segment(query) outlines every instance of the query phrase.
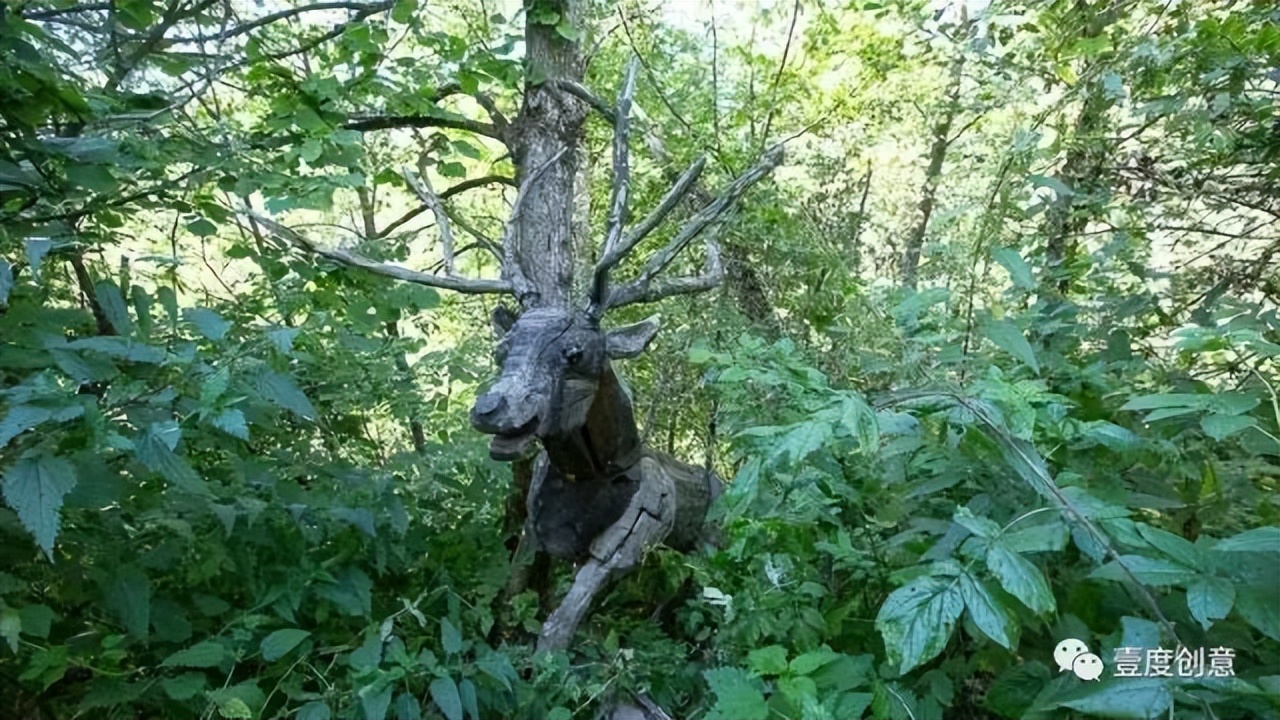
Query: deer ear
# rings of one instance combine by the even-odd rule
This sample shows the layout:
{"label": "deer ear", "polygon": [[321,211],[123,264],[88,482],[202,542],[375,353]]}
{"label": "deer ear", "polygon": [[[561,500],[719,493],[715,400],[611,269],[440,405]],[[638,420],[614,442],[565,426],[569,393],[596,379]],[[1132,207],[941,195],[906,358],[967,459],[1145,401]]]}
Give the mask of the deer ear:
{"label": "deer ear", "polygon": [[504,305],[497,305],[492,312],[491,317],[492,326],[499,337],[505,336],[517,320],[517,315]]}
{"label": "deer ear", "polygon": [[612,329],[606,335],[606,351],[608,356],[613,359],[624,359],[636,357],[645,349],[655,336],[659,328],[659,316],[655,315],[640,322],[630,325]]}

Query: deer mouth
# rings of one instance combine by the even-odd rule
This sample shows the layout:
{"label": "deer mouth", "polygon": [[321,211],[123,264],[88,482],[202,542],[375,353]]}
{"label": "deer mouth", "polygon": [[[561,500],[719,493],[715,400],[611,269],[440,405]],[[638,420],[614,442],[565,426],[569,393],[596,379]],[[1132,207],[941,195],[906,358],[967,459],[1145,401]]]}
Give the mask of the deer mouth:
{"label": "deer mouth", "polygon": [[511,461],[516,460],[523,456],[527,448],[535,440],[538,422],[536,416],[516,430],[508,433],[501,433],[494,435],[490,442],[489,451],[491,458],[500,461]]}

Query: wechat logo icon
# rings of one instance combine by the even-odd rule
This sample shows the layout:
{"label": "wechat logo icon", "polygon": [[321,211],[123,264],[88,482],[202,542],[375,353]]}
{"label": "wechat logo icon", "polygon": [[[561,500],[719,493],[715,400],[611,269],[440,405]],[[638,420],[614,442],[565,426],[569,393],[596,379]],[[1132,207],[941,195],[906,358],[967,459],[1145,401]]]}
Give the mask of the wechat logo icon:
{"label": "wechat logo icon", "polygon": [[1056,647],[1053,653],[1054,660],[1058,664],[1060,673],[1069,670],[1084,680],[1097,680],[1101,677],[1103,670],[1101,658],[1095,654],[1089,652],[1087,645],[1081,640],[1070,638],[1060,642]]}

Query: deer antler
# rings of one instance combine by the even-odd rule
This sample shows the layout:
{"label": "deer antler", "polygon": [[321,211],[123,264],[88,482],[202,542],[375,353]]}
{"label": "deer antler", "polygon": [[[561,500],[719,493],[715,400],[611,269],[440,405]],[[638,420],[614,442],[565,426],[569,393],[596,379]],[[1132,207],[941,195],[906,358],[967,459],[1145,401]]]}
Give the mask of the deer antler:
{"label": "deer antler", "polygon": [[[613,181],[604,247],[594,269],[587,310],[590,315],[598,319],[610,308],[641,302],[652,302],[672,295],[702,292],[716,287],[724,276],[716,236],[726,220],[725,215],[750,188],[769,174],[784,158],[784,148],[781,143],[767,150],[756,164],[733,181],[724,193],[709,203],[688,220],[667,245],[649,257],[638,276],[627,284],[614,288],[609,287],[609,274],[638,244],[662,223],[696,183],[705,167],[705,157],[700,156],[679,178],[654,209],[628,232],[623,229],[629,213],[628,200],[630,181],[629,155],[630,109],[634,93],[637,62],[634,58],[628,65],[621,92],[615,109],[604,115],[614,123],[613,162]],[[702,274],[658,280],[658,276],[690,242],[710,227],[706,237],[706,261]]]}

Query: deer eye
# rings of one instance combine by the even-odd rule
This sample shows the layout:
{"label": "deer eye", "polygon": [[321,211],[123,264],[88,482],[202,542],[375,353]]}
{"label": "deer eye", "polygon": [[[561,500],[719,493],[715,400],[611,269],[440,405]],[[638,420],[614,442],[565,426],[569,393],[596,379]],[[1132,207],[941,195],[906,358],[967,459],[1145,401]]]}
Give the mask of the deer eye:
{"label": "deer eye", "polygon": [[583,355],[582,349],[577,346],[566,346],[563,351],[563,356],[568,363],[572,365],[577,364]]}

